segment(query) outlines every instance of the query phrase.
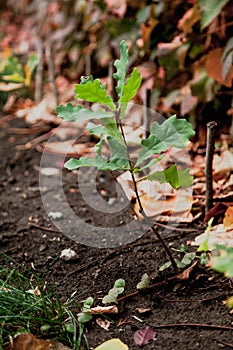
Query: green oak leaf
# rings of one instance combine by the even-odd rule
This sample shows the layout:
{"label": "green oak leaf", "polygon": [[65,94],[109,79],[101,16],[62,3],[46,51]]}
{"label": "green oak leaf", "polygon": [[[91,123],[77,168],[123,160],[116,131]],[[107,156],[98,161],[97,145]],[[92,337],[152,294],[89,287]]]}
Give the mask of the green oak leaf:
{"label": "green oak leaf", "polygon": [[117,72],[115,73],[113,73],[113,78],[118,81],[117,83],[116,90],[118,94],[118,97],[121,98],[123,94],[123,87],[125,79],[127,66],[128,60],[129,62],[128,48],[126,43],[125,40],[122,40],[120,44],[120,59],[117,59],[114,63],[115,68],[116,66]]}
{"label": "green oak leaf", "polygon": [[75,107],[70,103],[66,104],[68,105],[61,105],[56,108],[56,113],[57,111],[58,116],[66,121],[73,122],[81,122],[86,120],[95,119],[100,119],[106,117],[112,117],[114,113],[103,111],[105,110],[92,111],[88,109],[84,108],[80,105],[75,106]]}
{"label": "green oak leaf", "polygon": [[120,98],[119,102],[122,103],[121,114],[121,116],[123,116],[127,106],[127,103],[135,96],[137,92],[140,87],[142,79],[140,73],[137,68],[134,68],[134,69],[131,75],[127,80],[125,86],[124,84],[122,88],[123,92],[123,96]]}
{"label": "green oak leaf", "polygon": [[130,169],[129,161],[128,156],[127,150],[125,146],[120,143],[114,138],[108,135],[107,140],[109,144],[111,153],[110,162],[116,165],[119,165],[119,169],[128,170]]}
{"label": "green oak leaf", "polygon": [[66,168],[69,170],[73,170],[77,169],[81,167],[96,167],[99,169],[106,164],[106,163],[105,159],[98,155],[97,154],[94,158],[82,157],[81,157],[78,159],[72,158],[67,161],[64,166]]}
{"label": "green oak leaf", "polygon": [[143,178],[142,180],[158,181],[162,184],[165,183],[169,183],[172,187],[176,189],[180,187],[190,187],[193,181],[193,176],[189,175],[190,168],[189,170],[189,168],[182,170],[178,170],[175,164],[174,164],[167,169],[163,171],[157,171]]}
{"label": "green oak leaf", "polygon": [[167,150],[172,146],[179,148],[184,148],[189,140],[195,133],[193,129],[191,124],[185,119],[177,119],[175,114],[161,124],[157,123],[156,121],[152,123],[150,136],[148,138],[141,141],[141,145],[142,147],[139,153],[138,159],[136,163],[136,167],[148,158],[154,154],[158,154]]}
{"label": "green oak leaf", "polygon": [[99,103],[106,106],[112,110],[115,111],[116,109],[115,105],[111,97],[109,96],[108,95],[106,91],[101,84],[99,79],[95,79],[94,81],[89,80],[85,83],[83,82],[80,84],[76,84],[75,87],[76,98],[84,100],[90,102],[94,102]]}
{"label": "green oak leaf", "polygon": [[123,145],[124,145],[124,142],[121,134],[117,127],[117,124],[115,120],[111,118],[104,118],[100,121],[104,124],[102,125],[97,125],[93,123],[88,123],[86,127],[90,132],[91,134],[103,136],[103,135],[108,136],[110,136],[114,138]]}

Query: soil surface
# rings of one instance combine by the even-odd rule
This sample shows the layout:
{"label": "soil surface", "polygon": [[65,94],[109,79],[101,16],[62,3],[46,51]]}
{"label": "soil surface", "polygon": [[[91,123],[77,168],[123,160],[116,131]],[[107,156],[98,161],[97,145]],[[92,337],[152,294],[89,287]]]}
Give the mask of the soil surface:
{"label": "soil surface", "polygon": [[[167,259],[163,249],[151,233],[146,233],[133,242],[114,248],[97,248],[78,243],[61,233],[48,217],[48,211],[44,207],[39,189],[39,172],[42,153],[34,148],[22,150],[16,148],[17,145],[24,145],[30,140],[41,135],[35,134],[13,133],[12,128],[29,128],[21,121],[13,118],[0,128],[0,201],[1,205],[0,216],[0,251],[44,278],[50,286],[57,290],[64,301],[76,291],[80,301],[91,295],[95,300],[95,305],[101,305],[101,299],[113,285],[116,279],[124,278],[126,282],[125,298],[119,301],[119,315],[110,318],[114,320],[108,332],[92,321],[86,328],[85,332],[91,349],[110,338],[119,338],[132,350],[140,349],[133,340],[135,331],[150,326],[156,331],[156,338],[142,349],[195,350],[232,348],[233,318],[223,302],[228,296],[233,294],[233,287],[231,281],[198,264],[192,270],[187,279],[178,278],[170,271],[159,273],[159,268]],[[67,200],[75,213],[88,223],[105,227],[120,225],[130,220],[130,210],[114,214],[104,215],[86,205],[80,193],[76,179],[76,174],[63,170],[63,186]],[[161,234],[172,247],[178,249],[182,243],[186,243],[200,233],[198,223],[188,226],[179,226],[177,230],[166,230],[159,228]],[[105,180],[101,179],[97,185],[97,191],[108,200],[114,195],[113,175],[107,175]],[[150,276],[151,284],[158,284],[152,288],[130,295],[137,291],[136,286],[145,272]],[[75,260],[66,262],[60,258],[61,251],[68,248],[72,249],[79,255]],[[151,309],[142,315],[137,311],[138,307]],[[82,230],[82,226],[72,227],[76,233]],[[175,252],[177,258],[180,252]],[[190,251],[195,249],[190,247]]]}

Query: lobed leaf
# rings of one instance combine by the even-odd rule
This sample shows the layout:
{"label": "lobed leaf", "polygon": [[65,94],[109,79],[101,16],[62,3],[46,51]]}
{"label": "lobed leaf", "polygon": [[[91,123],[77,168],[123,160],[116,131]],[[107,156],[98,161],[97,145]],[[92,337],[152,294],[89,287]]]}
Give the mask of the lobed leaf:
{"label": "lobed leaf", "polygon": [[110,148],[111,153],[110,162],[116,165],[120,165],[118,169],[129,170],[130,168],[127,150],[125,146],[120,143],[114,138],[110,136],[107,137],[107,138]]}
{"label": "lobed leaf", "polygon": [[136,167],[148,158],[154,154],[158,154],[167,150],[172,146],[179,148],[184,148],[189,140],[195,133],[193,129],[191,124],[185,119],[177,119],[175,114],[161,124],[157,123],[156,121],[152,123],[150,136],[146,139],[142,140],[141,143],[142,147],[139,153],[138,159],[136,163]]}
{"label": "lobed leaf", "polygon": [[121,98],[123,94],[123,87],[125,79],[127,66],[129,59],[128,52],[128,48],[126,43],[125,40],[122,40],[120,44],[120,59],[117,59],[114,63],[115,68],[116,66],[117,72],[115,73],[113,73],[113,78],[118,81],[117,83],[116,90],[118,94],[118,97]]}
{"label": "lobed leaf", "polygon": [[182,170],[178,170],[175,164],[174,164],[167,169],[163,171],[157,171],[143,178],[143,180],[157,181],[161,183],[161,184],[165,183],[169,183],[172,187],[176,189],[180,187],[188,187],[192,185],[193,180],[193,176],[189,175],[190,168],[189,170],[189,168]]}
{"label": "lobed leaf", "polygon": [[106,90],[101,84],[99,79],[95,79],[94,81],[90,80],[84,82],[83,80],[81,84],[77,84],[76,83],[74,92],[75,90],[76,96],[74,97],[90,102],[94,102],[99,103],[106,106],[112,110],[113,111],[117,110],[116,109],[115,105],[111,97],[107,94]]}
{"label": "lobed leaf", "polygon": [[134,68],[134,69],[131,75],[127,80],[126,83],[122,88],[123,94],[119,101],[121,103],[123,103],[121,111],[121,115],[123,116],[127,106],[127,103],[135,96],[137,92],[140,87],[142,79],[140,73],[137,68]]}
{"label": "lobed leaf", "polygon": [[75,107],[70,103],[66,104],[68,105],[61,105],[56,108],[56,113],[57,111],[58,116],[66,121],[73,122],[80,122],[93,119],[100,119],[106,117],[112,117],[113,115],[110,111],[110,113],[103,111],[105,110],[92,111],[88,109],[84,108],[80,105],[78,105]]}

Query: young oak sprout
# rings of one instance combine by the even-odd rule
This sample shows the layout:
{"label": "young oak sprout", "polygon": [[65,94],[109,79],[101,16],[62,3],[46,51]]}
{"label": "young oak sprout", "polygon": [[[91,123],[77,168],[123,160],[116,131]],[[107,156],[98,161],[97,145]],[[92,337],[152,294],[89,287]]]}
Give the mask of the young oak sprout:
{"label": "young oak sprout", "polygon": [[[177,264],[173,258],[170,250],[159,234],[155,229],[145,213],[141,203],[137,188],[136,173],[146,168],[150,169],[152,165],[160,160],[170,147],[184,148],[189,140],[194,134],[191,124],[184,119],[177,119],[175,115],[167,119],[164,123],[160,124],[155,121],[152,123],[149,137],[141,140],[140,149],[137,159],[132,159],[127,143],[124,131],[123,120],[128,103],[133,99],[140,87],[142,79],[137,68],[134,68],[130,76],[126,79],[127,66],[129,59],[128,48],[126,43],[123,39],[120,44],[120,58],[113,63],[117,71],[112,75],[116,82],[116,89],[118,100],[113,102],[112,97],[108,95],[105,85],[98,79],[94,79],[92,75],[88,77],[82,77],[80,83],[75,86],[76,98],[91,103],[96,103],[100,106],[97,110],[93,111],[80,105],[74,107],[70,102],[66,106],[62,105],[57,108],[58,116],[66,121],[72,122],[92,121],[87,124],[86,129],[92,134],[98,135],[99,141],[95,146],[96,154],[93,158],[86,157],[74,158],[69,159],[65,164],[66,169],[73,170],[82,167],[96,167],[100,170],[115,170],[130,171],[135,193],[141,213],[153,232],[161,242],[169,257],[174,268],[177,268]],[[189,169],[179,170],[174,163],[164,171],[156,171],[140,179],[139,181],[147,180],[156,181],[163,183],[169,183],[173,188],[186,187],[191,186],[193,178],[189,174]],[[102,151],[104,143],[109,145],[110,155],[107,159]],[[93,123],[93,120],[98,120],[98,123]]]}

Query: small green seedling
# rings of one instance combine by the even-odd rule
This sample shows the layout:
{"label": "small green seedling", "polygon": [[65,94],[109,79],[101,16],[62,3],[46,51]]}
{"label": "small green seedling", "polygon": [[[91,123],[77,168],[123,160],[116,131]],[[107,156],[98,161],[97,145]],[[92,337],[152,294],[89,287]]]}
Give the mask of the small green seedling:
{"label": "small green seedling", "polygon": [[150,282],[149,277],[147,273],[144,273],[142,276],[141,281],[138,283],[136,288],[139,289],[145,289],[150,287]]}
{"label": "small green seedling", "polygon": [[94,302],[94,299],[92,297],[88,297],[84,302],[83,305],[82,310],[78,315],[78,322],[82,324],[83,324],[90,321],[93,317],[91,312],[90,310]]}
{"label": "small green seedling", "polygon": [[[65,163],[65,167],[70,170],[74,170],[83,167],[95,167],[100,170],[111,171],[118,170],[130,172],[134,189],[140,212],[151,229],[160,241],[167,253],[174,268],[177,269],[176,263],[168,246],[154,227],[144,211],[137,188],[137,181],[149,180],[164,183],[169,183],[172,187],[176,189],[182,186],[187,187],[192,184],[193,177],[189,175],[189,169],[178,169],[175,164],[162,171],[149,172],[148,175],[136,180],[135,174],[145,169],[150,169],[152,165],[162,159],[170,147],[184,148],[189,140],[195,133],[192,128],[191,124],[184,119],[178,119],[173,115],[161,124],[155,121],[152,123],[149,137],[141,140],[137,157],[130,153],[125,134],[123,122],[128,103],[133,99],[140,87],[142,79],[137,68],[134,68],[130,76],[126,79],[127,66],[129,59],[128,48],[126,43],[123,39],[120,44],[120,58],[113,63],[117,71],[113,74],[113,78],[116,82],[117,101],[113,101],[112,97],[108,95],[105,84],[102,84],[99,79],[94,79],[92,75],[86,77],[82,77],[80,83],[75,86],[76,98],[91,103],[95,103],[95,110],[85,108],[81,105],[74,106],[69,103],[66,106],[62,105],[57,108],[58,116],[66,121],[73,122],[78,122],[89,121],[86,127],[90,134],[95,134],[100,138],[95,148],[96,154],[93,158],[86,157],[72,158]],[[106,147],[108,147],[108,154],[106,154]],[[104,144],[107,146],[103,149]]]}
{"label": "small green seedling", "polygon": [[123,293],[124,291],[125,284],[125,280],[123,279],[120,279],[116,280],[112,289],[110,289],[107,295],[103,297],[102,302],[104,304],[118,303],[117,299],[119,295]]}
{"label": "small green seedling", "polygon": [[[181,269],[186,267],[191,264],[196,257],[196,253],[194,252],[189,252],[191,253],[186,253],[181,260],[175,259],[177,266],[177,267]],[[168,261],[160,267],[159,270],[161,272],[167,269],[171,266],[171,261]]]}

